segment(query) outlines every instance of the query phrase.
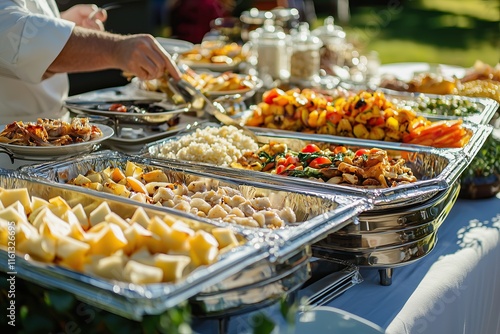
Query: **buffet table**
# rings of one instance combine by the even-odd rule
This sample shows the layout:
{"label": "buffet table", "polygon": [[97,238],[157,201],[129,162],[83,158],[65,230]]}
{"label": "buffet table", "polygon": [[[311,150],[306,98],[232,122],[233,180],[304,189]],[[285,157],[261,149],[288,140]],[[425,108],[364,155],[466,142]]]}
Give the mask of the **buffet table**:
{"label": "buffet table", "polygon": [[[439,229],[437,246],[430,254],[416,263],[394,269],[394,274],[391,286],[381,286],[377,269],[359,269],[364,280],[330,302],[325,306],[349,313],[354,316],[348,319],[355,326],[360,324],[358,317],[382,328],[386,334],[421,333],[472,333],[493,334],[500,333],[500,265],[498,261],[500,254],[500,194],[496,197],[480,200],[470,200],[458,199],[446,220]],[[260,324],[264,316],[273,320],[281,332],[300,333],[286,326],[278,305],[273,306],[230,319],[227,333],[251,332],[253,326]],[[314,329],[319,331],[333,328],[339,333],[350,333],[344,328],[322,319],[321,323],[315,324]],[[214,323],[203,322],[194,328],[201,333],[224,333]],[[332,319],[338,314],[332,313]]]}
{"label": "buffet table", "polygon": [[328,304],[352,313],[375,323],[386,329],[387,334],[418,333],[476,333],[491,334],[500,333],[500,261],[500,196],[483,200],[457,200],[449,216],[439,229],[437,246],[431,253],[414,265],[394,269],[392,285],[381,287],[377,270],[369,269],[360,269],[365,280]]}

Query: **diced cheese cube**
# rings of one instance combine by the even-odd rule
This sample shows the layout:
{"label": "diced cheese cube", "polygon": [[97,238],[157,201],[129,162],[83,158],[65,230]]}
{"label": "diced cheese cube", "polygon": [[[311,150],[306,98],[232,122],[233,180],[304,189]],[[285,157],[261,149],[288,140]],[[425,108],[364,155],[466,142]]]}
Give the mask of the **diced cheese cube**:
{"label": "diced cheese cube", "polygon": [[218,243],[214,236],[202,230],[198,230],[193,237],[189,239],[190,248],[190,254],[194,264],[197,266],[204,265],[208,265],[214,262],[218,255]]}
{"label": "diced cheese cube", "polygon": [[235,234],[234,233],[231,229],[227,228],[214,228],[211,232],[217,241],[220,249],[228,247],[229,248],[235,247],[239,244]]}
{"label": "diced cheese cube", "polygon": [[184,270],[188,266],[191,261],[190,257],[181,255],[175,255],[161,254],[162,253],[154,255],[154,263],[156,267],[160,268],[163,272],[163,282],[176,282],[182,278]]}
{"label": "diced cheese cube", "polygon": [[107,203],[108,202],[102,202],[99,206],[90,213],[89,218],[90,224],[91,226],[95,226],[95,225],[105,221],[105,217],[112,212]]}
{"label": "diced cheese cube", "polygon": [[135,261],[129,260],[125,266],[124,271],[124,277],[126,280],[135,284],[140,284],[161,283],[163,276],[163,271],[159,268],[152,266],[146,265]]}
{"label": "diced cheese cube", "polygon": [[27,188],[11,189],[4,189],[2,188],[0,192],[0,201],[2,202],[4,207],[7,207],[14,203],[18,201],[22,204],[27,215],[31,212],[31,202],[29,194]]}

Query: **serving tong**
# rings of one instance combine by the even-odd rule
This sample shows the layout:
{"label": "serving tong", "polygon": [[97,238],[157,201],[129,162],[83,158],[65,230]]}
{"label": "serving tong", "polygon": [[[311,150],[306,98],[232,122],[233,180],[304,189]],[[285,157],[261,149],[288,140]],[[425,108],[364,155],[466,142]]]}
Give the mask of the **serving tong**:
{"label": "serving tong", "polygon": [[[182,78],[181,69],[175,64],[174,66],[178,72],[177,79],[171,76],[168,80],[169,88],[176,94],[180,96],[183,100],[189,104],[194,111],[201,111],[216,118],[220,122],[226,125],[234,126],[253,139],[257,142],[259,141],[255,133],[229,116],[223,106],[217,100],[212,101],[199,90],[186,80]],[[243,98],[238,94],[233,96],[221,97],[221,99],[229,99],[237,100]],[[188,70],[184,66],[183,71]]]}

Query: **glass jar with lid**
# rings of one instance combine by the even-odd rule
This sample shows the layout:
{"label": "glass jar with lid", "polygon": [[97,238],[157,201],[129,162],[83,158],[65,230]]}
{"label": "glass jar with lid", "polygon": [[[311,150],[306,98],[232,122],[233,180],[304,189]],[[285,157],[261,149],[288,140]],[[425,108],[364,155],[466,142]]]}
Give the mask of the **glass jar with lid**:
{"label": "glass jar with lid", "polygon": [[277,79],[284,80],[288,79],[290,72],[289,51],[288,53],[289,43],[289,37],[281,28],[274,25],[274,21],[271,19],[267,19],[262,27],[255,30],[250,33],[250,40],[252,45],[252,49],[257,59],[255,68],[256,67],[258,74],[265,83],[276,80]]}
{"label": "glass jar with lid", "polygon": [[330,16],[324,20],[324,25],[319,27],[312,31],[312,35],[319,37],[323,43],[323,46],[320,51],[320,68],[330,75],[335,75],[335,67],[338,66],[342,67],[345,65],[346,41],[346,34],[340,26],[334,24],[334,18]]}
{"label": "glass jar with lid", "polygon": [[290,29],[297,27],[300,18],[299,11],[295,8],[286,8],[278,7],[268,11],[260,10],[257,8],[252,8],[241,13],[240,18],[242,25],[241,36],[244,43],[250,40],[250,32],[262,27],[266,19],[272,18],[275,25],[281,27],[285,33],[289,33]]}
{"label": "glass jar with lid", "polygon": [[324,43],[316,36],[312,36],[307,22],[300,23],[296,32],[291,35],[292,52],[290,62],[290,83],[305,84],[317,82],[319,81],[320,60],[320,49]]}

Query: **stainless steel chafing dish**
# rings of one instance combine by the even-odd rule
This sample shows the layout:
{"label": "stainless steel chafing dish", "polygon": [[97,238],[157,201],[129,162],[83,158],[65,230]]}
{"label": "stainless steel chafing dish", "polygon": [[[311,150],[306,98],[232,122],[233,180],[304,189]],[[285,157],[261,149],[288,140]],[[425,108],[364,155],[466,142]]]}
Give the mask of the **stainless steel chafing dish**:
{"label": "stainless steel chafing dish", "polygon": [[[295,191],[320,194],[342,193],[353,196],[372,200],[376,209],[390,209],[424,201],[433,197],[439,192],[448,188],[458,179],[461,173],[468,165],[473,157],[468,155],[475,155],[478,148],[470,144],[467,149],[459,150],[438,149],[429,147],[405,145],[396,143],[320,135],[314,135],[284,131],[264,131],[260,130],[256,132],[261,143],[266,143],[273,141],[284,143],[292,150],[298,150],[306,144],[311,143],[332,143],[354,149],[375,147],[387,150],[390,156],[405,156],[406,164],[417,178],[418,182],[387,188],[365,188],[324,183],[309,179],[281,176],[279,177],[273,174],[212,165],[205,163],[192,162],[186,163],[182,161],[162,158],[162,148],[165,143],[182,139],[182,134],[146,145],[142,151],[142,155],[166,161],[171,165],[177,165],[181,168],[214,174],[232,179],[238,179],[242,182],[249,182],[258,178],[262,182],[280,187],[293,187]],[[479,144],[483,142],[491,131],[491,127],[479,125],[470,125],[476,129],[471,140]],[[214,124],[204,124],[202,128],[209,126]]]}
{"label": "stainless steel chafing dish", "polygon": [[478,113],[470,114],[459,116],[449,115],[431,114],[423,113],[428,119],[454,119],[461,118],[468,122],[480,124],[488,124],[495,114],[500,105],[499,103],[492,99],[486,98],[461,96],[455,95],[440,95],[419,93],[401,92],[385,89],[377,89],[383,91],[386,97],[391,100],[395,100],[396,104],[398,101],[409,102],[409,106],[416,105],[418,102],[419,97],[424,97],[431,99],[438,99],[449,102],[453,99],[467,101],[477,106]]}
{"label": "stainless steel chafing dish", "polygon": [[330,234],[325,238],[312,246],[313,254],[318,257],[327,258],[333,257],[349,261],[361,267],[379,268],[381,285],[390,285],[394,268],[412,263],[426,255],[433,249],[437,242],[437,231],[448,215],[456,200],[461,186],[456,182],[452,187],[439,193],[439,194],[415,207],[411,206],[385,212],[375,210],[362,213],[355,222],[338,231]]}
{"label": "stainless steel chafing dish", "polygon": [[[275,240],[273,254],[277,258],[285,258],[296,249],[320,239],[326,233],[338,229],[346,225],[350,219],[359,213],[372,208],[372,204],[364,198],[351,196],[340,193],[331,193],[327,195],[318,195],[310,192],[302,193],[296,192],[293,186],[283,185],[276,186],[255,180],[246,180],[242,182],[214,174],[209,171],[203,172],[190,169],[188,165],[171,164],[164,161],[132,156],[113,151],[102,151],[90,154],[77,159],[69,159],[56,162],[22,167],[23,171],[41,176],[48,181],[63,184],[80,174],[84,174],[91,170],[98,171],[111,166],[125,168],[127,161],[137,163],[144,167],[146,171],[157,169],[162,170],[167,176],[170,182],[177,182],[186,183],[197,180],[205,180],[219,187],[228,187],[240,191],[245,198],[261,197],[266,196],[270,198],[272,207],[277,208],[290,207],[295,213],[297,217],[297,222],[284,227],[275,229],[263,228],[254,229],[237,225],[231,226],[242,233],[259,231],[268,241]],[[174,213],[188,217],[194,217],[194,215],[165,207],[138,202],[127,198],[119,198],[123,201],[135,205],[139,205],[170,213]],[[64,186],[94,195],[101,194],[92,190],[71,185]],[[223,221],[197,217],[197,219],[227,226]]]}
{"label": "stainless steel chafing dish", "polygon": [[[244,234],[236,233],[242,244],[231,251],[222,254],[217,262],[209,266],[199,268],[177,283],[143,284],[139,285],[100,278],[96,276],[91,276],[52,264],[40,262],[17,255],[15,261],[15,269],[18,276],[29,281],[46,287],[62,289],[71,293],[84,302],[123,316],[134,319],[139,319],[145,314],[156,314],[176,305],[201,291],[205,288],[235,274],[239,273],[249,266],[266,258],[268,254],[266,245],[258,243],[258,238],[252,238],[251,233]],[[27,188],[31,196],[36,196],[46,200],[60,195],[71,205],[79,203],[87,207],[96,207],[105,200],[113,212],[119,212],[122,218],[130,217],[137,207],[126,202],[115,196],[85,192],[55,184],[46,182],[42,179],[15,172],[0,170],[0,187],[7,189]],[[168,213],[172,218],[181,220],[190,226],[210,230],[218,226],[206,221],[202,221],[172,213]],[[0,270],[10,272],[7,259],[10,258],[6,249],[0,248]],[[167,213],[150,208],[145,208],[149,216],[156,215],[162,216]]]}
{"label": "stainless steel chafing dish", "polygon": [[[476,153],[477,147],[470,143],[463,149],[443,149],[394,143],[335,137],[322,135],[296,134],[284,131],[264,131],[260,128],[256,133],[263,144],[272,140],[286,143],[289,148],[296,150],[309,143],[327,142],[347,146],[352,149],[377,147],[387,150],[390,155],[404,156],[408,165],[417,177],[417,182],[390,188],[358,188],[342,185],[327,184],[311,180],[289,177],[280,177],[267,173],[236,169],[200,163],[190,163],[168,160],[169,164],[185,165],[186,169],[201,171],[229,179],[239,179],[242,183],[258,178],[264,182],[278,186],[293,186],[296,191],[326,194],[333,192],[341,192],[351,195],[372,200],[375,208],[363,212],[350,224],[330,234],[324,239],[313,245],[314,255],[320,257],[326,256],[345,259],[359,265],[381,269],[382,284],[390,284],[392,268],[411,263],[420,258],[431,250],[436,241],[433,236],[456,200],[457,188],[456,183],[461,173],[470,162]],[[471,141],[479,144],[483,142],[492,129],[488,126],[467,124],[474,133]],[[155,157],[159,155],[162,145],[168,140],[178,140],[178,137],[146,145],[142,154]]]}
{"label": "stainless steel chafing dish", "polygon": [[[244,312],[260,305],[274,302],[284,294],[296,291],[310,276],[309,260],[311,256],[310,245],[321,238],[327,233],[340,228],[345,225],[357,214],[373,206],[365,199],[340,195],[320,196],[296,193],[289,187],[278,188],[255,181],[248,183],[239,183],[212,175],[186,171],[181,168],[171,167],[166,163],[138,157],[134,157],[111,151],[95,152],[81,158],[26,167],[23,171],[37,174],[52,182],[57,182],[60,186],[100,196],[100,193],[81,187],[61,184],[90,170],[99,171],[111,166],[125,168],[127,161],[139,164],[147,171],[159,169],[165,172],[171,182],[179,181],[184,183],[195,180],[206,179],[218,185],[239,190],[245,197],[262,196],[270,196],[273,206],[279,208],[285,206],[292,208],[298,217],[298,222],[280,229],[250,228],[242,226],[232,225],[235,230],[250,237],[257,237],[258,243],[268,252],[269,260],[256,263],[243,271],[207,288],[191,299],[197,313],[206,316]],[[193,215],[168,208],[139,203],[128,199],[120,199],[132,205],[140,205],[167,212],[175,212],[180,215],[188,217]],[[219,225],[228,225],[221,221],[198,218]],[[353,279],[352,284],[357,281]]]}

